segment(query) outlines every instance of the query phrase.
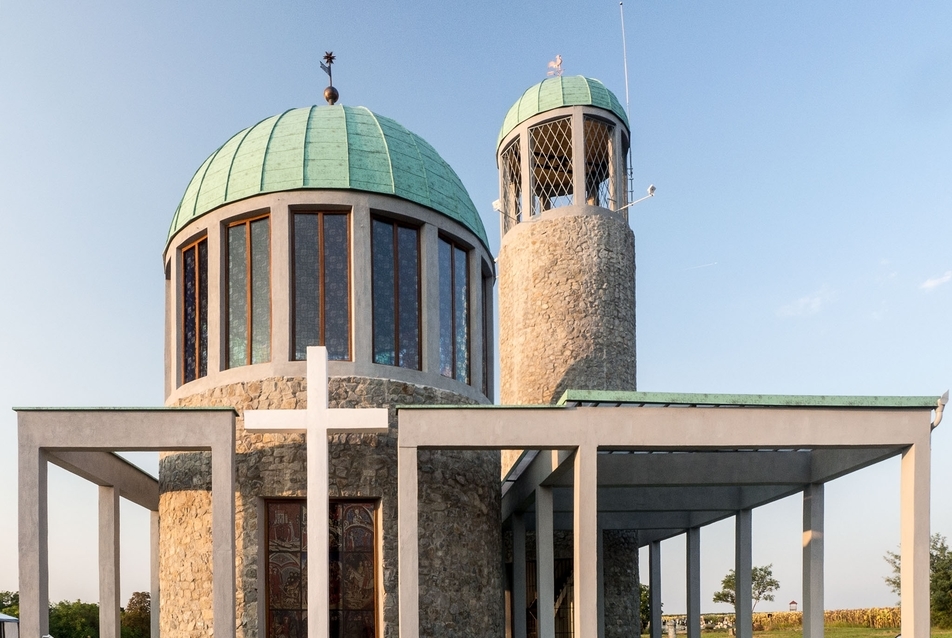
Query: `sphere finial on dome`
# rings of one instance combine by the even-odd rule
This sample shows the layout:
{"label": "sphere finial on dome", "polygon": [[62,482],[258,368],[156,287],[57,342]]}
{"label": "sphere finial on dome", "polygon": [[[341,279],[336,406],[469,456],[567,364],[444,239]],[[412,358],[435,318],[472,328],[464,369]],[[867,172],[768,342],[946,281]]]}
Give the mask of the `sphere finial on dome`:
{"label": "sphere finial on dome", "polygon": [[336,88],[332,86],[332,66],[336,58],[335,57],[332,52],[325,52],[324,61],[320,65],[322,69],[329,76],[329,85],[324,91],[324,97],[329,105],[334,105],[339,98],[339,93]]}

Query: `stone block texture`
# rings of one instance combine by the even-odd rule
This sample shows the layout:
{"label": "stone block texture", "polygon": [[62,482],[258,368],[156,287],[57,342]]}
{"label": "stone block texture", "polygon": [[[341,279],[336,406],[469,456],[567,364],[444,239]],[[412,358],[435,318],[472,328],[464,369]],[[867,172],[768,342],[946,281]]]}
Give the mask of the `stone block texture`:
{"label": "stone block texture", "polygon": [[[421,636],[503,635],[505,622],[503,610],[504,576],[501,561],[499,455],[493,452],[420,451],[419,466]],[[382,581],[378,585],[383,620],[380,636],[397,638],[398,614],[396,416],[395,404],[465,404],[473,401],[443,390],[384,379],[346,377],[329,379],[330,407],[390,407],[389,435],[335,435],[329,449],[330,498],[379,498],[379,527],[382,531]],[[211,599],[210,458],[206,453],[169,453],[160,461],[160,629],[163,635],[183,637],[212,636]],[[306,497],[306,452],[303,435],[254,434],[244,431],[242,415],[237,419],[237,490],[236,499],[237,575],[237,636],[244,638],[265,637],[265,595],[260,558],[263,521],[258,522],[263,498]],[[306,378],[273,378],[224,386],[180,400],[179,406],[232,406],[241,414],[246,409],[302,409],[306,407]]]}
{"label": "stone block texture", "polygon": [[634,234],[625,222],[613,215],[564,215],[516,225],[507,235],[499,256],[500,362],[501,404],[549,404],[557,401],[566,389],[636,390]]}

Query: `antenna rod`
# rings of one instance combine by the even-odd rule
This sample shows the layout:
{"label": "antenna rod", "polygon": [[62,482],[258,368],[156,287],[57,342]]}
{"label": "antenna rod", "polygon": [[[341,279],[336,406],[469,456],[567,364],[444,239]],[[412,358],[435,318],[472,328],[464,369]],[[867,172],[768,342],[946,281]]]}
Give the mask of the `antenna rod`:
{"label": "antenna rod", "polygon": [[[629,80],[625,26],[623,0],[619,1],[622,38],[625,85],[626,107],[626,112],[629,122],[629,127],[631,120],[630,109],[629,86]],[[632,154],[632,142],[629,138],[628,158],[626,176],[628,180],[627,189],[627,194],[629,199],[632,189],[633,177]]]}

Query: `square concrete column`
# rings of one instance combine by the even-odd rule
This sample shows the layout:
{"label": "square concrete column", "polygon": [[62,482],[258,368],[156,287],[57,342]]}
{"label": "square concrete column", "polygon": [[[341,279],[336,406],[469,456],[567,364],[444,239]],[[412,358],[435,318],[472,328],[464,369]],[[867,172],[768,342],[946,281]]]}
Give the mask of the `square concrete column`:
{"label": "square concrete column", "polygon": [[226,444],[215,443],[212,447],[212,526],[213,621],[215,638],[233,638],[236,634],[235,620],[236,614],[236,576],[235,551],[236,543],[235,520],[235,455],[234,438]]}
{"label": "square concrete column", "polygon": [[597,531],[597,447],[592,444],[583,444],[577,448],[574,463],[574,501],[573,505],[574,549],[574,587],[573,591],[574,605],[574,635],[578,637],[597,637],[598,625]]}
{"label": "square concrete column", "polygon": [[650,638],[661,638],[662,634],[662,611],[661,588],[661,541],[652,541],[649,546],[649,578]]}
{"label": "square concrete column", "polygon": [[901,635],[914,638],[930,636],[930,437],[928,432],[906,450],[901,456],[901,487],[900,514],[901,536],[900,541]]}
{"label": "square concrete column", "polygon": [[686,535],[686,593],[687,611],[686,615],[687,629],[687,638],[699,638],[701,621],[700,612],[700,597],[701,593],[700,574],[700,527],[688,528]]}
{"label": "square concrete column", "polygon": [[99,616],[100,638],[120,638],[120,543],[119,492],[115,487],[99,486]]}
{"label": "square concrete column", "polygon": [[735,625],[737,638],[752,638],[753,633],[752,622],[752,515],[751,509],[739,510],[736,515],[735,540]]}
{"label": "square concrete column", "polygon": [[538,638],[555,638],[554,611],[555,592],[554,587],[554,546],[553,535],[554,529],[552,488],[541,486],[536,489],[536,554],[537,576],[538,606]]}
{"label": "square concrete column", "polygon": [[803,534],[802,583],[802,622],[804,638],[823,638],[824,632],[824,484],[811,484],[803,491]]}
{"label": "square concrete column", "polygon": [[24,443],[21,433],[18,457],[18,506],[19,584],[20,606],[19,633],[23,637],[45,635],[49,634],[48,553],[48,468],[46,452]]}
{"label": "square concrete column", "polygon": [[527,610],[526,605],[527,601],[526,580],[526,536],[524,516],[521,512],[513,514],[511,518],[513,541],[513,577],[512,596],[513,618],[513,638],[526,638],[527,630]]}
{"label": "square concrete column", "polygon": [[598,605],[597,609],[598,619],[598,638],[604,638],[605,632],[605,595],[604,572],[604,530],[599,522],[597,529],[597,596]]}
{"label": "square concrete column", "polygon": [[400,638],[419,638],[419,587],[418,486],[418,463],[416,447],[398,447],[398,532],[399,634]]}

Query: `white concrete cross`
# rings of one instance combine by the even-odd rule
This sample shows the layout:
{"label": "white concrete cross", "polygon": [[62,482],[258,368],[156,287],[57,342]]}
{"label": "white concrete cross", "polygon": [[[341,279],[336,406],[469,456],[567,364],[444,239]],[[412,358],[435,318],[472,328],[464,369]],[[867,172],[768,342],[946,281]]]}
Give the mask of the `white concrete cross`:
{"label": "white concrete cross", "polygon": [[275,433],[305,433],[307,448],[307,502],[309,533],[309,557],[307,569],[307,581],[308,635],[317,638],[329,638],[329,514],[328,435],[351,432],[385,434],[388,430],[388,412],[386,408],[348,409],[328,409],[328,394],[327,351],[325,347],[307,347],[307,410],[245,410],[244,415],[244,426],[246,430]]}

